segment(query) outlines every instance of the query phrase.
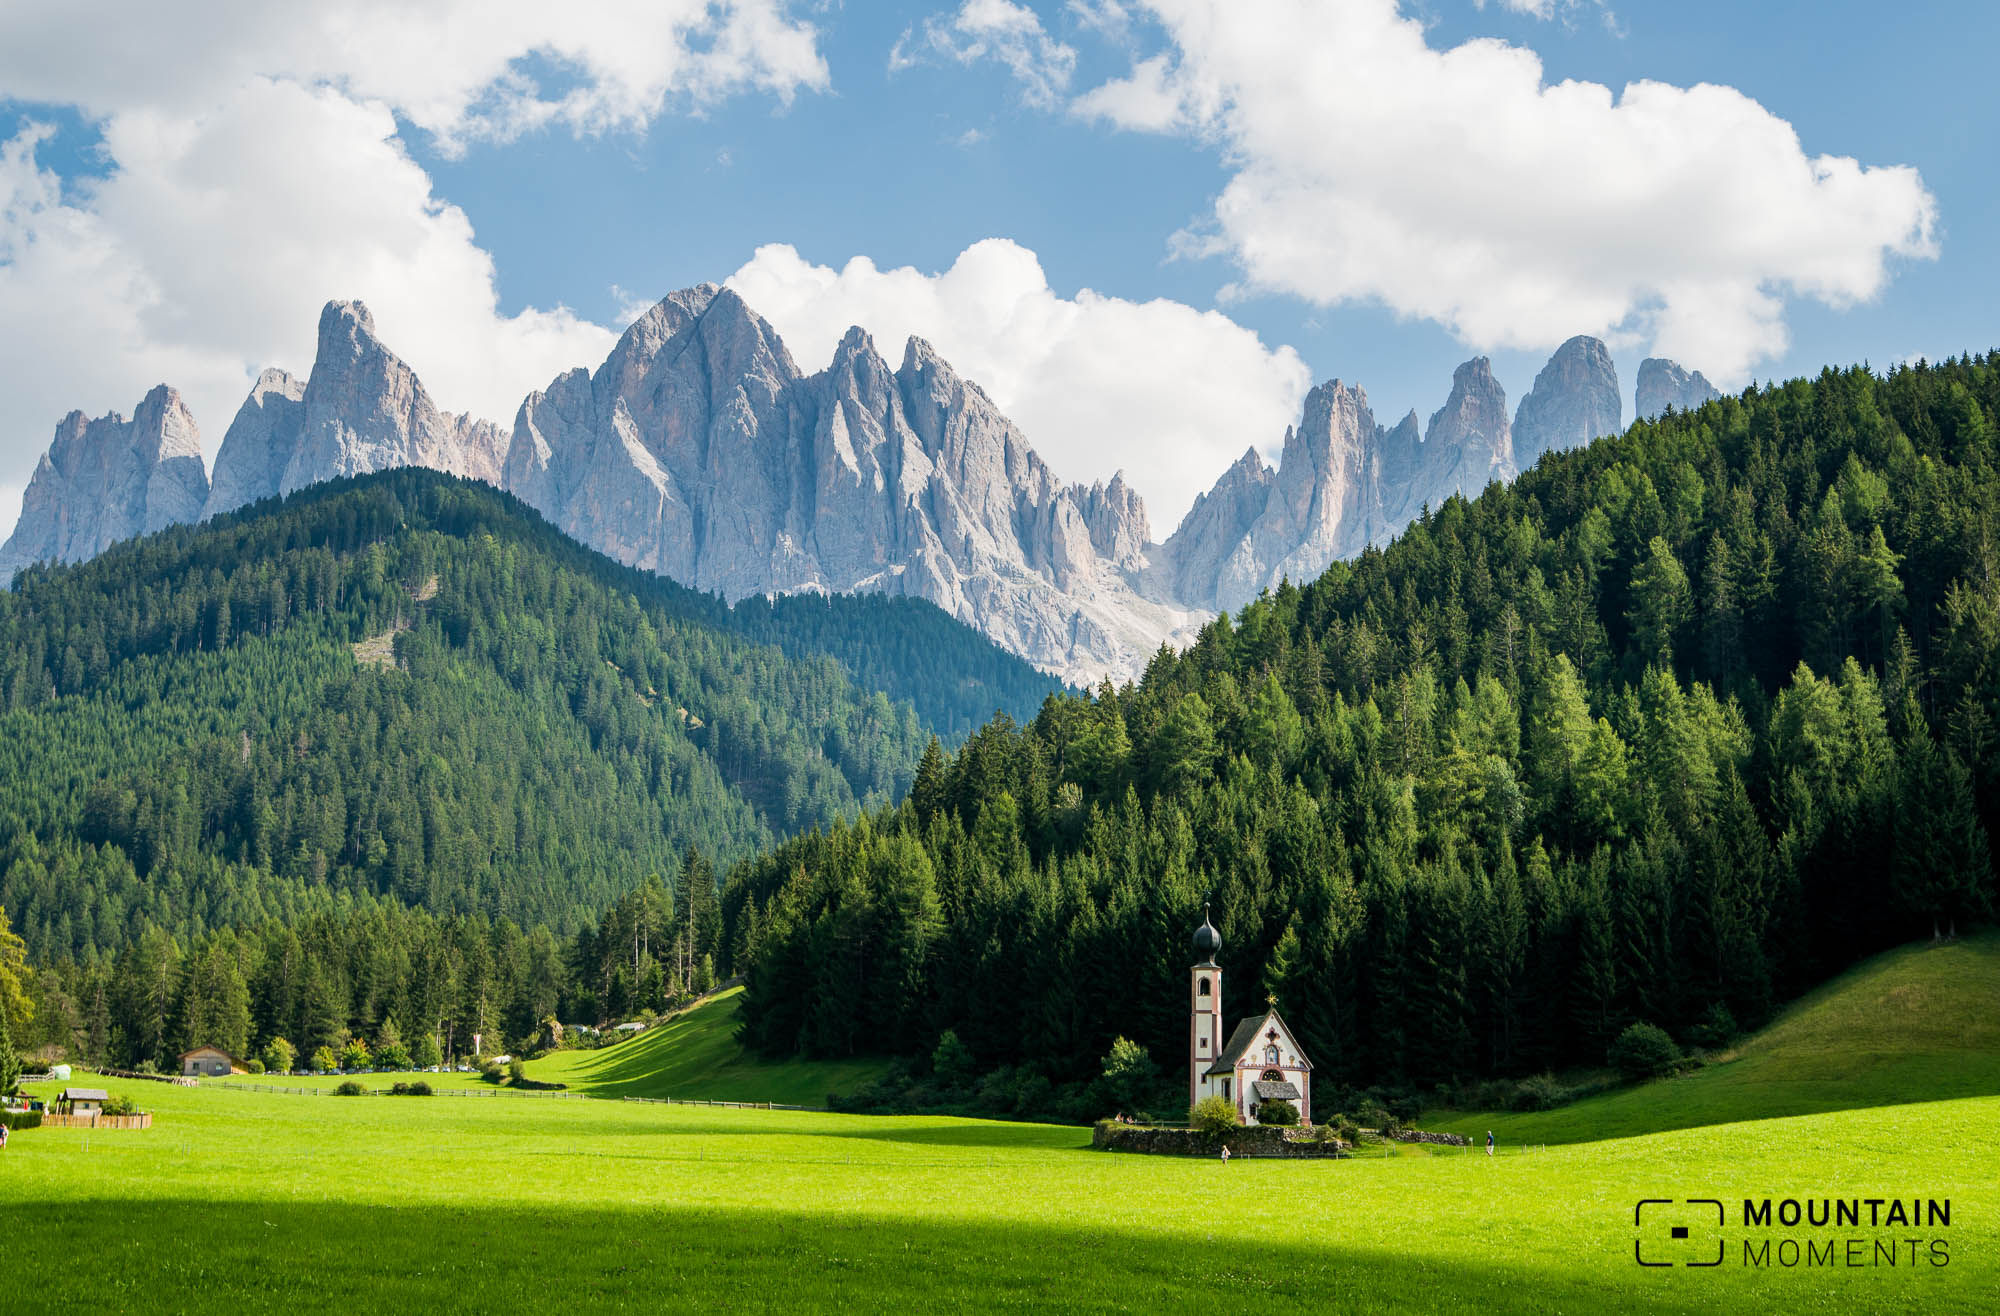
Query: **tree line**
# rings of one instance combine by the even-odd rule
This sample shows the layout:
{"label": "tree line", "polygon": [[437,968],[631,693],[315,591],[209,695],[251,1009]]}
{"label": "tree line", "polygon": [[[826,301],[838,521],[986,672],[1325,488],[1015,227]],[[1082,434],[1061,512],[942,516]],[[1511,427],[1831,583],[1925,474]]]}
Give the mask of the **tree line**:
{"label": "tree line", "polygon": [[15,1047],[24,1052],[50,1051],[93,1066],[171,1070],[181,1053],[205,1045],[288,1069],[315,1056],[393,1057],[406,1065],[540,1049],[558,1036],[550,1024],[599,1026],[658,1013],[712,990],[726,956],[714,869],[693,849],[664,877],[652,874],[569,937],[478,913],[438,914],[385,896],[344,893],[298,919],[268,919],[185,938],[146,920],[115,953],[27,965],[26,948],[0,908],[0,1019]]}
{"label": "tree line", "polygon": [[784,843],[736,867],[722,899],[726,935],[746,976],[745,1036],[771,1055],[926,1054],[949,1031],[986,1068],[1029,1066],[1058,1081],[1090,1077],[1121,1033],[1170,1058],[1185,1048],[1188,936],[1207,904],[1224,936],[1225,993],[1235,1016],[1274,999],[1310,1049],[1323,1081],[1420,1086],[1604,1062],[1608,1043],[1635,1021],[1696,1041],[1726,1036],[1862,955],[1909,937],[1943,935],[1993,912],[2000,703],[2000,359],[1987,356],[1873,372],[1861,367],[1748,391],[1543,460],[1513,484],[1427,512],[1391,545],[1217,619],[1184,654],[1162,649],[1136,684],[1050,698],[1029,723],[998,717],[951,755],[930,747],[903,802]]}

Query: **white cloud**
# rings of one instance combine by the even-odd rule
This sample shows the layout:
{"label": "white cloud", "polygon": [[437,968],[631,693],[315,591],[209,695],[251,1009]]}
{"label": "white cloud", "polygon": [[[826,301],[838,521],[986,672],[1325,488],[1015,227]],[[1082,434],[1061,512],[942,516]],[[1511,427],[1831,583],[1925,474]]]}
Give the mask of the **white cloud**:
{"label": "white cloud", "polygon": [[955,13],[931,15],[916,29],[907,30],[892,49],[888,66],[892,72],[912,67],[933,56],[967,66],[989,57],[1005,65],[1019,84],[1024,103],[1043,109],[1058,106],[1074,72],[1076,50],[1050,37],[1034,10],[1007,0],[966,0]]}
{"label": "white cloud", "polygon": [[1221,314],[1162,299],[1138,303],[1082,289],[1071,299],[1053,292],[1035,253],[1005,239],[986,239],[967,248],[948,270],[931,275],[910,267],[884,270],[857,256],[840,269],[809,263],[791,245],[767,245],[726,281],[779,330],[805,370],[823,369],[849,325],[865,327],[894,366],[909,335],[924,337],[962,374],[980,384],[1062,477],[1086,482],[1108,478],[1121,468],[1146,500],[1157,539],[1171,532],[1192,501],[1250,443],[1274,455],[1310,384],[1310,370],[1290,347],[1267,348],[1255,333]]}
{"label": "white cloud", "polygon": [[[615,335],[560,306],[501,314],[493,264],[464,212],[440,198],[397,134],[399,113],[450,148],[551,123],[581,132],[640,127],[672,104],[693,110],[734,91],[759,89],[782,98],[826,82],[812,30],[789,20],[776,0],[672,0],[564,8],[516,3],[154,6],[85,3],[0,10],[0,98],[75,106],[99,125],[110,173],[65,185],[35,157],[53,130],[32,120],[0,131],[0,380],[10,404],[0,427],[0,481],[23,485],[60,416],[72,409],[129,412],[153,383],[173,383],[189,399],[211,459],[257,368],[310,369],[318,308],[331,297],[366,300],[386,341],[416,368],[440,405],[510,423],[521,396],[566,367],[601,360]],[[530,78],[529,68],[559,69],[561,86],[549,91]]]}
{"label": "white cloud", "polygon": [[829,78],[812,27],[789,18],[783,0],[575,0],[559,6],[540,0],[344,0],[306,5],[253,0],[214,0],[198,5],[168,5],[120,0],[67,0],[61,5],[13,5],[0,14],[0,93],[25,101],[74,104],[97,116],[141,107],[193,115],[254,76],[334,86],[356,101],[383,101],[449,148],[475,137],[506,139],[554,122],[587,132],[643,127],[674,101],[698,108],[739,92],[761,89],[787,100],[801,89],[825,88]]}
{"label": "white cloud", "polygon": [[1589,82],[1546,83],[1535,53],[1489,38],[1438,51],[1393,0],[1143,0],[1170,44],[1073,103],[1074,112],[1133,130],[1180,133],[1216,142],[1232,172],[1210,219],[1179,242],[1182,252],[1227,254],[1243,270],[1240,291],[1285,292],[1322,306],[1368,301],[1445,325],[1474,348],[1543,349],[1584,331],[1672,356],[1731,384],[1786,346],[1785,301],[1806,296],[1839,308],[1874,298],[1888,281],[1893,259],[1935,256],[1935,202],[1912,167],[1865,167],[1849,157],[1807,156],[1792,126],[1731,87],[1633,82],[1620,93]]}

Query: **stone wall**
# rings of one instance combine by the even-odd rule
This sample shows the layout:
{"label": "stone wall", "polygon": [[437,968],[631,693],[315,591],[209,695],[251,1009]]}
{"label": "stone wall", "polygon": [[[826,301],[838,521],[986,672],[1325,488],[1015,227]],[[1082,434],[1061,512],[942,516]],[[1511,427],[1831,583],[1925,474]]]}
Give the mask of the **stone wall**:
{"label": "stone wall", "polygon": [[1390,1136],[1397,1142],[1455,1146],[1469,1146],[1469,1139],[1462,1135],[1410,1129],[1399,1129]]}
{"label": "stone wall", "polygon": [[1092,1146],[1101,1150],[1198,1157],[1218,1158],[1225,1144],[1232,1156],[1278,1158],[1330,1158],[1344,1156],[1350,1148],[1338,1140],[1317,1141],[1310,1129],[1255,1126],[1235,1128],[1220,1137],[1189,1128],[1134,1126],[1104,1120],[1095,1125]]}

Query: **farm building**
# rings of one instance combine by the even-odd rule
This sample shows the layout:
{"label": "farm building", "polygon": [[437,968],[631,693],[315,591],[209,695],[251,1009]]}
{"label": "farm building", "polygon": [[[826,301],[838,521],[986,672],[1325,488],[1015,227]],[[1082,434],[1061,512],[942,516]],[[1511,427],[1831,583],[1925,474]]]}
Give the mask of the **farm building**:
{"label": "farm building", "polygon": [[100,1114],[109,1094],[103,1090],[71,1087],[62,1090],[55,1101],[58,1114],[76,1116],[95,1116]]}
{"label": "farm building", "polygon": [[185,1076],[226,1076],[230,1074],[234,1062],[229,1054],[217,1048],[204,1046],[182,1053],[180,1057],[181,1073]]}
{"label": "farm building", "polygon": [[1295,1109],[1301,1122],[1310,1122],[1310,1063],[1292,1032],[1272,1005],[1264,1013],[1243,1019],[1224,1041],[1222,1034],[1222,970],[1215,960],[1223,940],[1205,915],[1203,925],[1194,933],[1193,948],[1199,959],[1191,971],[1190,1105],[1216,1094],[1231,1102],[1246,1125],[1259,1123],[1258,1110],[1264,1102],[1283,1102]]}

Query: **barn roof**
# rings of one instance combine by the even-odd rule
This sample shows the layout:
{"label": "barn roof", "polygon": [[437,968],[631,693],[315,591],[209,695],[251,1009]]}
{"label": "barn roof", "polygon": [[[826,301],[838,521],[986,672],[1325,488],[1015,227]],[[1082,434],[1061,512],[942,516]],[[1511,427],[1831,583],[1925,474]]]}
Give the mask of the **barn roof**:
{"label": "barn roof", "polygon": [[230,1053],[218,1047],[212,1046],[200,1046],[181,1053],[179,1058],[184,1061],[190,1057],[205,1054],[212,1054],[231,1059]]}

